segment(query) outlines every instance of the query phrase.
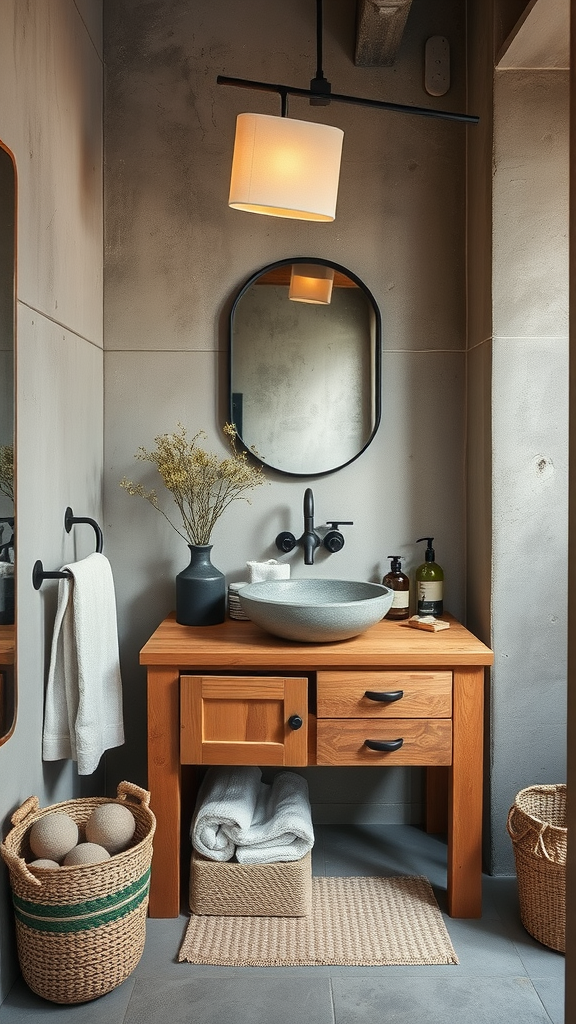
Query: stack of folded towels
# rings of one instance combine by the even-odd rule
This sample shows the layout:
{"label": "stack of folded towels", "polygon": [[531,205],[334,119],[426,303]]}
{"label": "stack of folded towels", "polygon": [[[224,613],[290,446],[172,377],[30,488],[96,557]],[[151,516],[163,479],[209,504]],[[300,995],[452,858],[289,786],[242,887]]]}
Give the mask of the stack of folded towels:
{"label": "stack of folded towels", "polygon": [[249,766],[235,767],[213,767],[208,770],[200,788],[191,829],[192,846],[201,854],[215,861],[230,861],[235,855],[237,862],[245,864],[260,864],[300,860],[312,848],[314,841],[307,782],[302,776],[292,772],[281,772],[275,776],[271,785],[263,783],[260,768]]}

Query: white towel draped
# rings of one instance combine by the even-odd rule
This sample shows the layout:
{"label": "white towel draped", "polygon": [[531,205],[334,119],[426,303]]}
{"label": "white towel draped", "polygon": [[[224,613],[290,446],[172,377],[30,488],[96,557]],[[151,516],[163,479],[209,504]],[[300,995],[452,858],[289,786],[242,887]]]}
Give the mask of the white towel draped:
{"label": "white towel draped", "polygon": [[260,768],[242,766],[210,768],[206,774],[199,793],[191,831],[192,843],[196,850],[211,859],[221,861],[229,860],[235,855],[239,863],[267,863],[298,860],[312,848],[314,841],[307,782],[303,777],[293,772],[282,772],[276,775],[271,786],[262,782]]}
{"label": "white towel draped", "polygon": [[90,775],[95,771],[105,750],[122,745],[124,741],[122,705],[122,687],[119,662],[115,593],[111,568],[107,558],[102,553],[95,553],[80,561],[64,566],[72,575],[59,581],[58,597],[45,702],[43,742],[43,759],[47,761],[68,758],[77,761],[79,775]]}

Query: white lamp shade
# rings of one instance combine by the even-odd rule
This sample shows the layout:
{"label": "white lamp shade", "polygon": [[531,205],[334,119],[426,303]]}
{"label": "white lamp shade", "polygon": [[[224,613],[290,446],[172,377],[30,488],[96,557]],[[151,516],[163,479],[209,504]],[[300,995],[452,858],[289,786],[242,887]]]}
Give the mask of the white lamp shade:
{"label": "white lamp shade", "polygon": [[242,113],[237,118],[229,201],[229,205],[236,209],[279,217],[328,222],[334,220],[335,216],[343,136],[343,130],[328,125],[262,114]]}
{"label": "white lamp shade", "polygon": [[334,277],[334,268],[316,264],[293,264],[292,267],[289,291],[289,299],[296,301],[318,304],[329,304],[331,300]]}

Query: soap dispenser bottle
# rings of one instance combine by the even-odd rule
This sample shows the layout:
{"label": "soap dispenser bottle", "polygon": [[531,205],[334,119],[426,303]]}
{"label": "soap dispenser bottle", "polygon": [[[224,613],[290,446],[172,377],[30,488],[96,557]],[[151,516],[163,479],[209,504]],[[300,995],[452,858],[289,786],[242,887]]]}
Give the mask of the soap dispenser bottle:
{"label": "soap dispenser bottle", "polygon": [[394,591],[394,595],[392,604],[385,618],[393,620],[399,620],[408,618],[409,614],[409,603],[410,597],[409,590],[410,584],[409,577],[401,571],[401,563],[400,556],[386,556],[391,559],[391,567],[389,572],[384,576],[382,581],[383,585]]}
{"label": "soap dispenser bottle", "polygon": [[444,570],[435,562],[435,552],[432,546],[433,537],[419,538],[418,542],[427,540],[427,547],[425,553],[425,561],[417,568],[415,576],[417,591],[417,615],[432,615],[437,618],[443,614],[443,594]]}

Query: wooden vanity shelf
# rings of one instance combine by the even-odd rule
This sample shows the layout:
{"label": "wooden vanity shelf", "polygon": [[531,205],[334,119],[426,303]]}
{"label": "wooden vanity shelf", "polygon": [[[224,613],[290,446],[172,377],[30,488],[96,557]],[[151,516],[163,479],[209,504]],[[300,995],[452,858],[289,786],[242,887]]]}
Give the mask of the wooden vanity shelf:
{"label": "wooden vanity shelf", "polygon": [[272,637],[251,622],[231,620],[213,627],[178,626],[172,614],[161,624],[139,654],[148,676],[148,784],[157,821],[151,879],[150,914],[154,917],[177,917],[180,910],[180,837],[182,765],[244,764],[284,766],[329,765],[421,765],[427,768],[426,812],[429,831],[438,831],[448,824],[448,911],[453,917],[478,917],[481,913],[481,847],[484,673],[493,660],[492,652],[453,618],[448,630],[436,633],[402,629],[394,621],[382,620],[359,637],[329,644],[296,643]]}

